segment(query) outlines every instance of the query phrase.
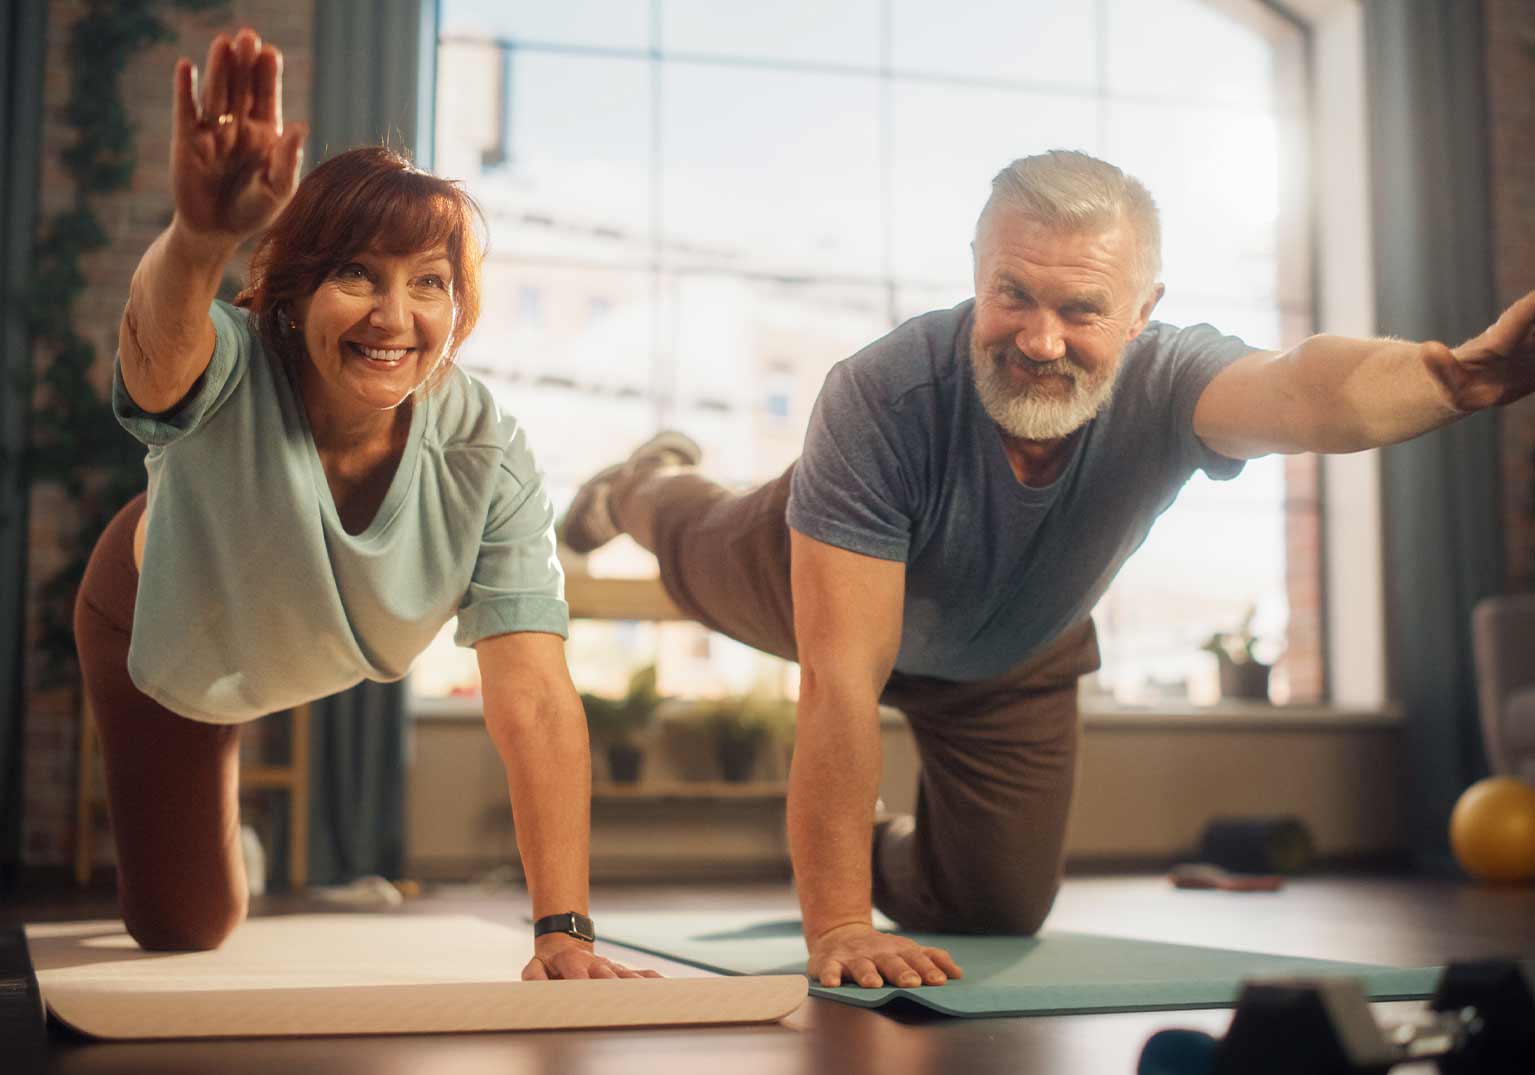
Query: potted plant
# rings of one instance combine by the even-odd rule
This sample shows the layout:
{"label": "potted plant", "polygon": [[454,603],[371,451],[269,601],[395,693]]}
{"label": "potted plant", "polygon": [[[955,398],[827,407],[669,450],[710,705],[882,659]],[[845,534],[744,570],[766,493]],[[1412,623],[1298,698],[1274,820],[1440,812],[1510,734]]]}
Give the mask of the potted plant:
{"label": "potted plant", "polygon": [[724,780],[737,783],[749,782],[754,772],[761,750],[770,743],[792,733],[795,706],[788,700],[753,694],[706,704],[694,712],[693,718],[711,739],[717,761]]}
{"label": "potted plant", "polygon": [[656,688],[656,670],[653,663],[636,670],[630,678],[626,694],[619,700],[583,693],[581,697],[593,743],[601,746],[607,759],[610,778],[616,783],[635,783],[639,781],[643,756],[642,736],[651,723],[660,700]]}
{"label": "potted plant", "polygon": [[1200,648],[1215,655],[1218,663],[1220,690],[1222,698],[1266,701],[1268,697],[1269,679],[1272,665],[1259,659],[1255,648],[1262,643],[1251,629],[1257,606],[1250,606],[1238,629],[1231,631],[1217,631]]}

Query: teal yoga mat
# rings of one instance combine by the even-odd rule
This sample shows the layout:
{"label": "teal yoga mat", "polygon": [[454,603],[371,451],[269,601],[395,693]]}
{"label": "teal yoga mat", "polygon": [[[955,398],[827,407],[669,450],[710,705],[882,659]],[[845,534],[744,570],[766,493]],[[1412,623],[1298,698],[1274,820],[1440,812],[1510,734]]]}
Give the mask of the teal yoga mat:
{"label": "teal yoga mat", "polygon": [[[1036,938],[907,934],[922,943],[947,949],[965,970],[965,977],[937,988],[826,988],[812,984],[811,994],[862,1007],[880,1007],[900,997],[953,1016],[1050,1015],[1231,1007],[1245,978],[1284,976],[1348,976],[1361,979],[1374,1000],[1410,1000],[1431,996],[1440,971],[1437,967],[1403,969],[1048,930]],[[746,913],[603,913],[598,920],[602,939],[706,969],[733,974],[804,973],[806,955],[799,920]]]}

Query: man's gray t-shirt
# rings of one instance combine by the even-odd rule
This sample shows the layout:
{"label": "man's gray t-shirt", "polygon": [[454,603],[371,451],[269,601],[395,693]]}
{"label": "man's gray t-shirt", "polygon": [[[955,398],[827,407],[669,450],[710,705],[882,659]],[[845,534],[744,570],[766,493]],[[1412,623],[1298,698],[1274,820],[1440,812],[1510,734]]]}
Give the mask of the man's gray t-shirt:
{"label": "man's gray t-shirt", "polygon": [[1122,356],[1114,395],[1102,412],[1072,437],[1064,471],[1045,488],[1021,485],[1009,465],[999,431],[984,409],[974,384],[969,355],[973,300],[952,309],[920,315],[832,368],[820,393],[792,481],[787,516],[791,528],[827,544],[907,565],[902,638],[895,668],[903,673],[966,681],[999,677],[1085,617],[1196,468],[1221,481],[1237,476],[1243,465],[1205,447],[1192,430],[1197,399],[1216,373],[1254,348],[1205,324],[1184,328],[1151,322]]}

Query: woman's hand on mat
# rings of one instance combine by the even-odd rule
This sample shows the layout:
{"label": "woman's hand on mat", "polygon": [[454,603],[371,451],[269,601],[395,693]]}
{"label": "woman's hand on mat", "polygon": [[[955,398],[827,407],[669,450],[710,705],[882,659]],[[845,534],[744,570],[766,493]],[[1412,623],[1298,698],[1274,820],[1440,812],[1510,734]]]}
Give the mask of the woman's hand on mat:
{"label": "woman's hand on mat", "polygon": [[523,969],[521,976],[523,980],[645,978],[660,978],[661,974],[652,970],[636,970],[595,954],[587,943],[565,935],[547,935],[535,941],[535,955]]}
{"label": "woman's hand on mat", "polygon": [[962,970],[945,949],[923,946],[905,937],[881,932],[864,923],[850,923],[825,931],[810,941],[808,969],[810,977],[826,987],[837,987],[845,982],[872,989],[885,984],[906,988],[943,985],[951,978],[962,978]]}
{"label": "woman's hand on mat", "polygon": [[174,75],[171,173],[177,220],[191,232],[235,243],[266,228],[286,204],[297,186],[299,158],[308,126],[294,123],[284,130],[281,101],[282,54],[247,27],[232,38],[222,33],[213,39],[199,87],[196,67],[184,58],[177,62]]}

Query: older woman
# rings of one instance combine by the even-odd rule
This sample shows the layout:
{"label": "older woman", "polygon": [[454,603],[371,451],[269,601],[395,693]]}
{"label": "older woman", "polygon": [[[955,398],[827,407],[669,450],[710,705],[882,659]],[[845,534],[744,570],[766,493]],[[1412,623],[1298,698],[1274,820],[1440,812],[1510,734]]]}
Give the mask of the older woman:
{"label": "older woman", "polygon": [[[398,680],[445,622],[457,614],[457,641],[478,652],[488,729],[505,765],[538,936],[524,978],[636,976],[592,953],[587,908],[589,765],[585,721],[563,659],[567,618],[552,534],[552,510],[520,425],[451,360],[477,320],[480,255],[475,206],[459,188],[378,147],[339,154],[297,184],[303,127],[281,122],[281,54],[248,29],[213,41],[199,98],[192,64],[179,60],[174,73],[173,221],[141,258],[121,324],[113,404],[123,425],[148,447],[149,491],[124,509],[101,537],[82,584],[75,617],[81,662],[102,743],[124,922],[144,948],[213,948],[245,917],[246,884],[238,837],[238,731],[241,723],[368,680]],[[214,300],[226,267],[242,240],[261,234],[238,307]]]}

